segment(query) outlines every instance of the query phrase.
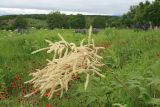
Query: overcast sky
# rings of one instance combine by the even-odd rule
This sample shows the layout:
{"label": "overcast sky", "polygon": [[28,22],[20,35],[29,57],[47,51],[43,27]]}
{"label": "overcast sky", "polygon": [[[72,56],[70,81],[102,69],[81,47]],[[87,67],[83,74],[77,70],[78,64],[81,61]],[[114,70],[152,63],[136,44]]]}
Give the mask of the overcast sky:
{"label": "overcast sky", "polygon": [[[71,14],[78,14],[76,13],[86,14],[93,15],[91,14],[110,15],[121,15],[124,13],[126,13],[131,5],[135,5],[142,1],[147,1],[145,0],[0,0],[0,15],[13,14],[46,14],[52,11],[61,11],[62,13]],[[151,1],[155,1],[153,0],[148,0]]]}

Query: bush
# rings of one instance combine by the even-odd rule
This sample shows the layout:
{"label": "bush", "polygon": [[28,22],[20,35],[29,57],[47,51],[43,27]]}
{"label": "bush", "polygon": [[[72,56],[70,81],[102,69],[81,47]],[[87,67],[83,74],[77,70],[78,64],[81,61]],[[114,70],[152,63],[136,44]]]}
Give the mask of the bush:
{"label": "bush", "polygon": [[66,28],[67,27],[66,20],[66,16],[65,15],[60,13],[61,12],[53,12],[55,13],[50,13],[48,16],[47,22],[48,26],[50,29],[59,28]]}
{"label": "bush", "polygon": [[72,28],[76,28],[74,29],[78,28],[82,28],[81,29],[86,27],[86,20],[84,15],[79,14],[75,16],[70,16],[69,20],[68,21],[69,27]]}
{"label": "bush", "polygon": [[26,19],[19,17],[18,16],[15,20],[14,24],[14,28],[17,28],[26,29],[28,24],[26,20]]}
{"label": "bush", "polygon": [[99,16],[95,17],[92,23],[93,27],[96,28],[105,28],[106,27],[106,23],[105,18],[101,17],[97,17]]}

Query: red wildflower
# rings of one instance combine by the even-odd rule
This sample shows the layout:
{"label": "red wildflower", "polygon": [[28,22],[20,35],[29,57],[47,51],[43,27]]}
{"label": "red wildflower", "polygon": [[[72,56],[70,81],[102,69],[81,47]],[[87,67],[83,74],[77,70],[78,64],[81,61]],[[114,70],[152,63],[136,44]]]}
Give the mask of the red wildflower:
{"label": "red wildflower", "polygon": [[45,93],[44,96],[47,97],[49,96],[49,93]]}
{"label": "red wildflower", "polygon": [[51,105],[50,104],[46,104],[46,106],[44,107],[51,107]]}
{"label": "red wildflower", "polygon": [[16,86],[16,82],[12,82],[12,84],[11,84],[14,89]]}

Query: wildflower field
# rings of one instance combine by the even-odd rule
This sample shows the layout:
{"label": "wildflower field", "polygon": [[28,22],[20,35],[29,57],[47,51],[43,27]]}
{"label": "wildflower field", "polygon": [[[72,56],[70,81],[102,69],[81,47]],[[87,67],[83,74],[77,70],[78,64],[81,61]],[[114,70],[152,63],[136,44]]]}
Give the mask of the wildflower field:
{"label": "wildflower field", "polygon": [[[95,34],[91,34],[94,40],[95,46],[100,47],[106,48],[98,51],[99,55],[103,57],[102,61],[104,65],[98,68],[100,69],[99,73],[105,77],[103,78],[97,75],[90,75],[89,79],[87,82],[87,88],[86,85],[86,75],[84,74],[72,75],[72,81],[69,82],[67,86],[67,92],[65,91],[63,93],[56,91],[50,99],[47,98],[50,96],[47,91],[43,94],[35,89],[32,84],[25,84],[25,82],[31,80],[32,76],[28,74],[36,72],[36,69],[42,69],[47,66],[47,59],[52,59],[54,55],[45,51],[39,52],[35,54],[31,54],[32,52],[37,50],[48,46],[45,40],[56,42],[60,40],[58,33],[61,34],[64,39],[70,43],[75,43],[78,47],[83,39],[85,39],[83,44],[87,43],[88,33],[84,34],[79,33],[75,33],[73,29],[59,29],[51,30],[45,29],[37,30],[33,28],[22,34],[10,31],[1,30],[0,33],[0,107],[76,107],[74,106],[81,107],[160,107],[160,30],[137,31],[133,30],[125,29],[115,29],[107,28]],[[31,93],[35,93],[29,97],[23,97]]]}

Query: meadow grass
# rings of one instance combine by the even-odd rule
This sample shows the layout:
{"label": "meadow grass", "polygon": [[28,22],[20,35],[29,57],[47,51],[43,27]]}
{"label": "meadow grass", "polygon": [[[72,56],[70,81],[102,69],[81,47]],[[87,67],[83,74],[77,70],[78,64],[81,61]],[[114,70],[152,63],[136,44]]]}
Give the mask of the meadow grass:
{"label": "meadow grass", "polygon": [[[102,67],[102,73],[107,77],[104,79],[92,77],[91,78],[86,91],[84,91],[84,75],[80,75],[80,79],[76,81],[73,81],[73,83],[70,87],[68,93],[64,93],[64,96],[60,99],[55,95],[54,99],[48,101],[46,98],[39,99],[39,94],[27,99],[20,103],[17,102],[16,97],[18,97],[22,94],[17,90],[9,90],[9,98],[0,101],[0,105],[4,106],[10,106],[15,104],[15,107],[20,106],[28,107],[37,106],[45,106],[47,102],[53,106],[70,107],[80,106],[81,107],[85,106],[90,107],[112,107],[116,103],[123,105],[126,105],[126,107],[154,107],[160,105],[160,39],[160,31],[156,30],[143,31],[135,32],[134,30],[124,29],[110,29],[108,28],[96,34],[93,34],[93,37],[97,46],[102,46],[106,48],[101,54],[104,58],[104,62],[107,66]],[[64,37],[66,41],[73,42],[77,44],[84,38],[88,39],[87,38],[87,34],[77,34],[71,29],[62,29],[48,30],[42,29],[40,30],[32,29],[28,32],[23,34],[19,34],[15,32],[4,31],[0,31],[0,82],[4,83],[4,87],[11,87],[11,83],[15,80],[14,79],[15,74],[19,74],[22,78],[24,83],[31,78],[26,74],[29,70],[33,71],[37,68],[42,68],[47,62],[45,61],[53,56],[45,52],[41,52],[33,55],[30,53],[36,50],[47,46],[47,43],[43,40],[47,39],[54,42],[59,40],[57,33],[60,33]],[[31,99],[35,99],[38,101],[35,105]]]}

